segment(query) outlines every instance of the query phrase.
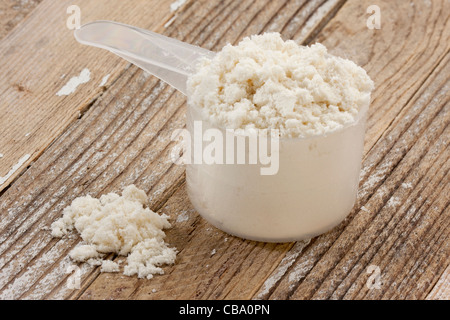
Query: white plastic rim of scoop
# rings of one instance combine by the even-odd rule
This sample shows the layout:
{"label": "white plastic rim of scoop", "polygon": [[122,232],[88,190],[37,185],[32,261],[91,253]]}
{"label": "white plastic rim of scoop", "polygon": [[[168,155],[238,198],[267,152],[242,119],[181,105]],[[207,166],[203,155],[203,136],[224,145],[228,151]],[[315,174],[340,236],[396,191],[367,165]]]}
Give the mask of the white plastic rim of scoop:
{"label": "white plastic rim of scoop", "polygon": [[205,57],[210,58],[214,57],[215,53],[211,51],[153,32],[124,24],[111,21],[96,21],[86,24],[75,30],[74,34],[77,41],[83,44],[89,45],[105,49],[119,56],[164,81],[187,96],[186,83],[188,76],[195,71],[195,65],[200,58]]}

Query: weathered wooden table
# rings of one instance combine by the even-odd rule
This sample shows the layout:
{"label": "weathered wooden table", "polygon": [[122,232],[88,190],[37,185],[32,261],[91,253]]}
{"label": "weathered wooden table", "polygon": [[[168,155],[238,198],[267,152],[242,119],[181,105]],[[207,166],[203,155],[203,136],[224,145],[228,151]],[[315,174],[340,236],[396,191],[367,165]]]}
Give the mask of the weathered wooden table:
{"label": "weathered wooden table", "polygon": [[[380,28],[369,28],[374,21],[373,1],[318,0],[278,1],[260,0],[228,1],[119,0],[73,1],[34,0],[26,2],[3,0],[0,6],[0,238],[0,299],[440,299],[450,298],[449,249],[449,170],[450,2],[446,0],[410,1],[375,1],[380,10]],[[142,27],[216,51],[228,42],[236,43],[245,36],[274,30],[303,44],[322,42],[333,53],[353,60],[366,69],[377,85],[370,111],[357,204],[347,219],[332,231],[307,241],[279,244],[246,241],[223,233],[205,222],[193,209],[186,196],[184,167],[171,163],[169,156],[174,144],[170,138],[173,130],[184,126],[186,105],[184,96],[136,67],[105,51],[78,44],[66,24],[68,6],[74,4],[80,6],[82,23],[100,19],[113,20]],[[99,268],[79,266],[80,287],[69,285],[71,261],[66,254],[81,240],[76,236],[60,239],[51,238],[49,226],[76,197],[88,194],[96,196],[121,189],[132,182],[149,194],[151,209],[170,215],[173,226],[167,233],[167,242],[179,250],[176,265],[164,267],[165,273],[148,280],[116,274],[100,273]],[[90,71],[90,80],[68,95],[57,95],[60,89],[86,68]]]}

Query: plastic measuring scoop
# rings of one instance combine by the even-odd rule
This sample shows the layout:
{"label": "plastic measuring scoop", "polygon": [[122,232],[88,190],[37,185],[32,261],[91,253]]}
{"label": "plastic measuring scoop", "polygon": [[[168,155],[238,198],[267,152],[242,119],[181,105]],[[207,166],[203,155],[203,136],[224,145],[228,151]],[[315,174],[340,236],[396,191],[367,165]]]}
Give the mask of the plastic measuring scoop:
{"label": "plastic measuring scoop", "polygon": [[186,82],[189,75],[193,73],[196,62],[203,57],[212,58],[215,54],[214,52],[168,37],[143,29],[111,21],[96,21],[86,24],[75,30],[75,38],[80,43],[106,49],[141,68],[169,84],[187,96],[186,87]]}

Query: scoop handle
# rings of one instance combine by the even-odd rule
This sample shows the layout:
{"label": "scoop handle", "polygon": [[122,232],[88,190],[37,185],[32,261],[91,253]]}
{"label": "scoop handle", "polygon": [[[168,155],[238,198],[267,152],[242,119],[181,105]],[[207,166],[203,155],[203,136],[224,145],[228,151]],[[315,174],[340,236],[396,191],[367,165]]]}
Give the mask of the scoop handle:
{"label": "scoop handle", "polygon": [[196,62],[202,57],[213,58],[214,52],[153,32],[124,24],[111,21],[95,21],[90,23],[86,24],[75,30],[74,34],[77,41],[83,44],[94,46],[108,50],[113,53],[134,64],[169,84],[187,96],[186,87],[186,83],[188,76],[194,72]]}

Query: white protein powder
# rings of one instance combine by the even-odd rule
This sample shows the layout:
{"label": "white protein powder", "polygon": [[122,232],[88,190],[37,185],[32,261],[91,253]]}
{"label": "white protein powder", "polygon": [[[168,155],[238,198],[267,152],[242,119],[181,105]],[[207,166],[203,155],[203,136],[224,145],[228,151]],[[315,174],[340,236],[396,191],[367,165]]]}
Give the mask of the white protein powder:
{"label": "white protein powder", "polygon": [[303,137],[322,134],[338,129],[353,121],[361,108],[369,104],[373,83],[364,70],[351,61],[328,54],[324,45],[316,44],[309,47],[299,45],[291,40],[283,41],[279,33],[266,33],[244,38],[237,46],[227,45],[212,59],[204,59],[200,62],[196,73],[189,78],[187,84],[190,103],[202,110],[203,117],[218,127],[236,129],[256,128],[261,129],[279,129],[281,137]]}
{"label": "white protein powder", "polygon": [[137,274],[139,278],[152,278],[153,274],[163,274],[163,269],[159,267],[164,264],[174,264],[177,252],[175,248],[169,248],[164,241],[165,234],[163,230],[171,226],[166,215],[160,215],[147,208],[147,197],[145,192],[132,185],[123,189],[122,197],[112,192],[97,199],[87,196],[76,198],[69,207],[65,208],[63,212],[63,217],[54,222],[51,226],[53,237],[62,237],[75,228],[80,234],[84,242],[73,249],[69,254],[72,260],[79,262],[86,262],[92,265],[102,265],[101,272],[118,272],[120,266],[115,262],[101,259],[107,253],[114,253],[127,257],[127,264],[124,268],[124,274],[129,276]]}

